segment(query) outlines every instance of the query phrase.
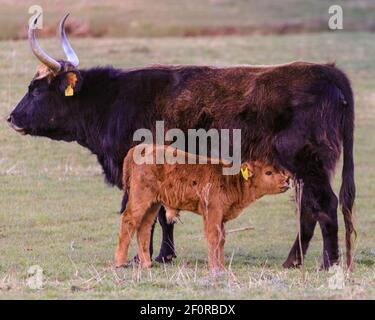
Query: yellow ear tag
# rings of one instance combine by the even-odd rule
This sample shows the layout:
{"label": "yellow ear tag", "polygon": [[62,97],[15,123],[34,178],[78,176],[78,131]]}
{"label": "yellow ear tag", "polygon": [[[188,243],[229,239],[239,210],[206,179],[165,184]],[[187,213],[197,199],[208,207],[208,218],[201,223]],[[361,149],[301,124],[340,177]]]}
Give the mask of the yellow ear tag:
{"label": "yellow ear tag", "polygon": [[249,172],[247,167],[243,168],[241,168],[241,173],[243,178],[247,181],[249,177]]}
{"label": "yellow ear tag", "polygon": [[70,84],[66,87],[65,92],[65,96],[72,96],[74,95],[74,91],[71,85]]}

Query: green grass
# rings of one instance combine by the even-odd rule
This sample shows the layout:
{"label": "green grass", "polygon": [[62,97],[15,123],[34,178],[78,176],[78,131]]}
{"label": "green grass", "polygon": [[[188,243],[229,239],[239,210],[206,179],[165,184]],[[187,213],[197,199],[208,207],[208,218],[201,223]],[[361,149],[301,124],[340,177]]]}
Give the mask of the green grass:
{"label": "green grass", "polygon": [[[355,153],[358,194],[356,209],[359,236],[356,249],[356,268],[352,278],[347,280],[344,290],[330,290],[327,279],[334,274],[317,271],[321,260],[321,236],[318,228],[307,255],[305,282],[301,270],[284,270],[281,266],[296,235],[296,225],[291,193],[265,198],[253,205],[239,218],[228,224],[228,229],[252,225],[256,230],[229,234],[225,250],[227,265],[231,264],[231,271],[214,280],[209,278],[206,263],[206,248],[200,218],[187,213],[182,216],[183,224],[176,225],[176,241],[178,257],[172,266],[157,265],[149,271],[133,269],[115,270],[111,267],[117,239],[121,192],[105,185],[94,156],[74,143],[55,142],[44,138],[22,137],[7,127],[5,118],[25,92],[38,64],[25,41],[0,41],[0,66],[2,73],[0,80],[0,222],[0,298],[55,298],[74,299],[78,298],[169,299],[177,298],[194,299],[228,298],[249,299],[306,299],[375,298],[374,194],[375,132],[375,95],[373,91],[375,84],[375,47],[372,34],[331,32],[323,34],[210,38],[120,39],[86,39],[73,41],[84,67],[102,64],[112,64],[119,67],[142,65],[151,63],[222,64],[264,64],[281,63],[299,59],[324,62],[335,60],[348,74],[352,80],[356,101],[356,138]],[[31,290],[26,284],[28,267],[36,264],[43,268],[45,277],[44,287],[40,290]],[[42,41],[42,46],[57,57],[61,56],[58,40]],[[342,217],[340,213],[340,242],[342,250],[344,241]],[[341,167],[339,165],[334,186],[338,192]],[[160,245],[160,227],[156,229],[155,247]],[[134,242],[131,254],[135,252]]]}
{"label": "green grass", "polygon": [[303,30],[328,30],[328,9],[330,5],[338,4],[342,6],[344,14],[344,27],[347,31],[354,30],[374,30],[374,21],[375,5],[372,0],[348,0],[344,1],[330,0],[261,0],[191,0],[187,1],[171,0],[131,0],[121,1],[111,0],[107,1],[93,0],[83,2],[70,0],[61,1],[41,0],[37,2],[30,0],[18,1],[0,0],[0,40],[19,39],[27,36],[26,28],[29,17],[28,10],[31,5],[37,4],[41,5],[44,11],[44,32],[50,36],[55,34],[55,29],[59,20],[67,12],[73,14],[67,23],[73,22],[81,28],[80,35],[88,35],[114,37],[125,37],[176,36],[209,33],[221,34],[225,28],[239,29],[243,32],[250,32],[246,27],[250,27],[262,32],[268,32],[275,26],[288,26],[299,24]]}

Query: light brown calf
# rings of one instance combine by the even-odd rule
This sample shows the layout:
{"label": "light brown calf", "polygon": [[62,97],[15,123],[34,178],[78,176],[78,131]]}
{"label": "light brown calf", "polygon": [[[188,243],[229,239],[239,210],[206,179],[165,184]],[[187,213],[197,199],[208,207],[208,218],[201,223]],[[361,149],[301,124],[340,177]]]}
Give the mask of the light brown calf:
{"label": "light brown calf", "polygon": [[[209,267],[213,271],[224,267],[224,250],[225,236],[224,223],[237,217],[244,208],[264,195],[285,192],[289,187],[289,176],[271,166],[257,161],[242,163],[241,170],[245,172],[234,175],[222,175],[222,168],[229,165],[222,162],[218,164],[211,164],[208,157],[208,164],[164,164],[137,164],[134,160],[134,147],[128,153],[124,161],[123,172],[123,186],[127,189],[129,197],[126,209],[122,216],[118,246],[115,257],[115,264],[119,267],[125,265],[127,261],[129,244],[134,232],[137,231],[138,253],[141,265],[145,267],[151,267],[151,260],[149,250],[151,227],[162,204],[166,207],[169,220],[173,220],[180,210],[187,210],[197,213],[203,217],[204,225],[204,230],[208,245],[208,259]],[[165,146],[154,146],[146,151],[155,158],[156,150],[170,152],[187,158],[193,155]]]}

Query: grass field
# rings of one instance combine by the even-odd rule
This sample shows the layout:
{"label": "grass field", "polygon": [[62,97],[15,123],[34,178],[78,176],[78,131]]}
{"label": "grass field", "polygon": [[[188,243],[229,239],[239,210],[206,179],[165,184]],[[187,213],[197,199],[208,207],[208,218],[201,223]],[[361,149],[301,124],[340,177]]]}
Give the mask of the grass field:
{"label": "grass field", "polygon": [[74,30],[70,29],[78,36],[114,37],[189,36],[206,34],[269,33],[282,33],[321,30],[327,30],[328,10],[330,5],[342,5],[345,30],[362,30],[375,31],[374,17],[375,13],[375,4],[373,0],[261,0],[191,0],[187,1],[171,0],[128,0],[124,1],[112,0],[103,1],[97,0],[66,0],[62,1],[50,0],[21,0],[17,1],[7,0],[0,0],[0,40],[5,40],[25,38],[27,34],[28,9],[32,5],[38,4],[44,9],[42,34],[49,36],[54,36],[58,21],[66,12],[70,12],[71,16],[67,22]]}
{"label": "grass field", "polygon": [[[206,264],[206,249],[199,217],[186,213],[176,228],[176,243],[178,256],[173,265],[164,266],[156,264],[150,271],[132,269],[116,270],[111,267],[117,239],[121,192],[105,185],[94,156],[74,143],[55,142],[42,138],[21,137],[8,127],[4,119],[24,93],[38,63],[32,55],[26,41],[0,41],[0,67],[2,71],[0,84],[0,298],[66,299],[87,298],[213,299],[254,299],[275,298],[279,299],[344,298],[352,299],[375,298],[374,192],[375,134],[375,47],[372,33],[331,33],[277,36],[215,37],[145,39],[81,39],[72,41],[80,57],[82,67],[107,64],[123,67],[153,63],[216,64],[262,64],[281,63],[299,59],[323,62],[336,60],[337,64],[344,69],[352,80],[356,101],[356,140],[355,151],[358,194],[356,207],[358,238],[355,255],[356,267],[352,277],[345,280],[345,288],[334,291],[329,285],[329,278],[337,276],[337,272],[318,272],[322,247],[320,233],[318,228],[306,260],[305,274],[300,270],[284,270],[281,266],[296,235],[296,225],[291,192],[283,195],[265,198],[251,207],[239,218],[228,225],[228,229],[252,225],[254,230],[229,234],[225,251],[229,272],[215,279],[209,277]],[[41,290],[32,290],[26,285],[28,267],[38,264],[44,271],[44,284]],[[61,56],[58,40],[42,40],[43,47],[56,56]],[[343,224],[340,212],[340,243],[343,250]],[[157,227],[155,245],[160,244],[160,227]],[[339,188],[340,165],[335,182],[335,191]]]}

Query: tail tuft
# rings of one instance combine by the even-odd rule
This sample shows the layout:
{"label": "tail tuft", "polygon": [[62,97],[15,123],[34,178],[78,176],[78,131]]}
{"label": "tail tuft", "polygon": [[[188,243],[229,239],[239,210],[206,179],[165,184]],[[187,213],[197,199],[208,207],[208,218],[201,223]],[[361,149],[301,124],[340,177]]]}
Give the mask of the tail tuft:
{"label": "tail tuft", "polygon": [[354,233],[355,238],[357,236],[353,220],[353,209],[356,192],[354,176],[353,144],[354,142],[354,104],[351,87],[349,83],[346,83],[344,92],[346,93],[343,105],[343,119],[342,126],[343,148],[343,158],[342,181],[339,198],[342,211],[344,218],[346,233],[346,257],[348,269],[352,269],[353,264],[352,249],[353,243],[352,234]]}

